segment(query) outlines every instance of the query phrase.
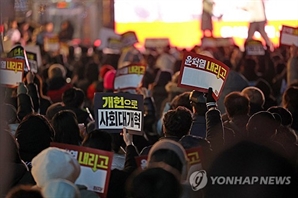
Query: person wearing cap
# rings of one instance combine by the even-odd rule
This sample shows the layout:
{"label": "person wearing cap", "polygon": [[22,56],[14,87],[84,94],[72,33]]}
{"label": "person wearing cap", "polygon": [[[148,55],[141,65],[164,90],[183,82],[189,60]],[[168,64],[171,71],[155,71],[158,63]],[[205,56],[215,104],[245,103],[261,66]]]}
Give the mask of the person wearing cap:
{"label": "person wearing cap", "polygon": [[[32,168],[31,172],[35,181],[36,181],[36,186],[33,188],[40,189],[45,192],[46,192],[48,188],[49,182],[54,180],[61,179],[66,180],[74,184],[81,172],[81,168],[78,162],[71,154],[64,150],[54,147],[50,147],[40,152],[37,156],[33,158],[32,163]],[[87,190],[87,187],[82,185],[75,185],[79,190],[81,198],[98,198],[99,196],[94,192]]]}
{"label": "person wearing cap", "polygon": [[65,78],[66,76],[66,70],[63,65],[58,64],[54,64],[50,66],[48,70],[47,93],[46,95],[49,96],[53,103],[62,101],[62,94],[68,89],[72,87],[73,86],[69,83],[67,83]]}
{"label": "person wearing cap", "polygon": [[170,139],[162,139],[154,144],[150,150],[147,160],[147,169],[156,168],[162,168],[173,174],[180,183],[182,188],[181,197],[187,197],[189,198],[198,197],[198,192],[194,192],[191,188],[188,181],[189,161],[185,150],[180,143]]}

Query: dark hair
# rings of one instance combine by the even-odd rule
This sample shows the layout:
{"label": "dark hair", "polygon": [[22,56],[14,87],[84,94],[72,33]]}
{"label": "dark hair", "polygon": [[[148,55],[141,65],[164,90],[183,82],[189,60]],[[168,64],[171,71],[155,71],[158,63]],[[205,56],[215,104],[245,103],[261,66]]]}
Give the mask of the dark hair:
{"label": "dark hair", "polygon": [[179,139],[183,136],[188,134],[193,120],[191,111],[184,107],[180,106],[179,105],[176,109],[172,110],[170,110],[164,115],[163,122],[164,127],[165,131],[165,135],[174,136],[179,138]]}
{"label": "dark hair", "polygon": [[214,184],[208,183],[205,189],[205,198],[224,197],[295,197],[297,194],[297,174],[292,165],[286,159],[270,149],[264,146],[250,142],[243,141],[227,149],[217,156],[209,169],[208,174],[211,176],[221,176],[225,177],[227,182],[227,177],[243,178],[242,182],[248,177],[256,177],[260,180],[263,176],[267,178],[273,176],[277,178],[286,177],[290,178],[290,183],[287,185],[281,185],[277,182],[272,185],[263,185],[258,181],[249,185],[242,185],[234,180],[234,184],[220,185],[219,182]]}
{"label": "dark hair", "polygon": [[192,111],[191,105],[189,99],[190,92],[185,92],[183,93],[182,93],[178,95],[173,98],[170,105],[171,109],[175,109],[179,106],[181,106],[185,107],[191,111]]}
{"label": "dark hair", "polygon": [[283,107],[287,109],[293,110],[298,109],[298,99],[297,101],[298,95],[298,87],[291,86],[293,87],[289,87],[284,93],[282,99]]}
{"label": "dark hair", "polygon": [[271,112],[269,113],[274,113],[278,114],[281,118],[281,124],[284,126],[290,126],[292,124],[293,120],[292,115],[290,111],[282,107],[276,106],[272,106],[274,107],[270,107],[267,111]]}
{"label": "dark hair", "polygon": [[24,185],[20,185],[11,189],[6,196],[6,198],[29,198],[27,197],[34,198],[43,198],[42,194],[39,190],[35,189],[32,188],[32,186]]}
{"label": "dark hair", "polygon": [[276,130],[279,126],[279,122],[275,119],[274,115],[269,112],[265,111],[261,111],[252,115],[248,121],[247,126],[247,130],[251,138],[257,140],[267,140],[276,133]]}
{"label": "dark hair", "polygon": [[85,95],[83,91],[81,89],[73,87],[73,88],[68,89],[64,92],[62,96],[62,100],[65,105],[66,106],[73,107],[77,108],[81,106],[84,101],[85,97]]}
{"label": "dark hair", "polygon": [[240,93],[235,91],[236,92],[232,92],[225,97],[224,102],[224,103],[228,116],[232,118],[233,117],[237,115],[247,115],[249,112],[250,104],[249,106],[249,101],[248,97],[245,96]]}
{"label": "dark hair", "polygon": [[19,150],[22,160],[29,162],[38,154],[43,150],[49,147],[55,132],[52,126],[49,122],[43,115],[37,114],[30,114],[23,118],[16,131],[15,136],[15,137],[19,145]]}
{"label": "dark hair", "polygon": [[182,189],[180,183],[172,173],[159,167],[154,168],[148,168],[150,169],[136,171],[129,179],[127,183],[126,187],[129,197],[138,198],[179,198],[181,195]]}
{"label": "dark hair", "polygon": [[96,129],[87,134],[84,139],[82,143],[82,147],[83,146],[96,149],[108,151],[112,151],[112,136],[107,132],[102,130]]}
{"label": "dark hair", "polygon": [[81,141],[80,132],[76,116],[74,112],[70,110],[62,110],[55,114],[53,118],[52,119],[52,124],[55,130],[55,134],[54,139],[55,142],[70,144],[75,145],[79,145]]}
{"label": "dark hair", "polygon": [[178,155],[173,151],[169,149],[159,149],[152,154],[150,159],[150,163],[159,162],[163,162],[168,165],[169,165],[177,170],[181,175],[182,173],[182,171],[183,165]]}

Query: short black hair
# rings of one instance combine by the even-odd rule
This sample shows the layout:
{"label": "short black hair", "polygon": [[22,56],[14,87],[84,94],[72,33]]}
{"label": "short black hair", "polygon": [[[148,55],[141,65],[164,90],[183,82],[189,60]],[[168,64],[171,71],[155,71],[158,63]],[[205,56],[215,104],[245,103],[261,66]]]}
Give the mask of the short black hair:
{"label": "short black hair", "polygon": [[148,168],[150,169],[136,171],[129,179],[126,186],[128,193],[130,197],[139,198],[149,198],[153,197],[158,198],[163,198],[167,197],[176,198],[180,198],[182,190],[181,185],[174,175],[170,172],[169,172],[162,168],[157,167],[155,168]]}
{"label": "short black hair", "polygon": [[179,139],[183,136],[188,134],[190,130],[192,124],[193,118],[192,120],[192,115],[191,111],[184,107],[180,106],[177,107],[177,108],[173,110],[169,110],[164,116],[163,121],[163,123],[165,131],[165,135],[174,136],[179,138]]}
{"label": "short black hair", "polygon": [[83,146],[96,149],[108,151],[112,151],[112,136],[107,132],[102,130],[96,129],[88,133],[85,137],[82,143],[82,147]]}
{"label": "short black hair", "polygon": [[235,92],[232,92],[225,97],[224,101],[224,105],[226,109],[228,116],[232,118],[233,117],[237,115],[248,115],[250,107],[249,98],[243,95],[239,92]]}

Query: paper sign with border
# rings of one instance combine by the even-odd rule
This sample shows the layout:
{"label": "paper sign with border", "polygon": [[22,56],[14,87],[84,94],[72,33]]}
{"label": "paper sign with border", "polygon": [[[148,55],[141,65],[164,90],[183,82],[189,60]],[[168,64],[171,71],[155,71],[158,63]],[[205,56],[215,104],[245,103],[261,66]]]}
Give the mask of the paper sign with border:
{"label": "paper sign with border", "polygon": [[13,47],[8,53],[7,56],[8,58],[12,58],[21,59],[25,61],[25,65],[24,70],[26,72],[31,70],[28,60],[26,51],[25,50],[21,45],[18,44],[14,46]]}
{"label": "paper sign with border", "polygon": [[265,55],[265,50],[263,45],[261,41],[257,40],[250,40],[245,43],[245,48],[247,56],[248,55]]}
{"label": "paper sign with border", "polygon": [[87,187],[87,189],[95,192],[99,194],[103,198],[107,197],[107,194],[110,176],[113,157],[113,153],[111,152],[96,149],[80,146],[71,145],[67,144],[55,143],[51,143],[51,147],[55,147],[66,150],[68,152],[78,161],[81,167],[81,172],[75,183],[76,184],[83,185]]}
{"label": "paper sign with border", "polygon": [[0,67],[0,81],[2,85],[11,86],[17,86],[18,84],[18,83],[22,82],[23,75],[25,62],[21,59],[9,58],[1,58]]}
{"label": "paper sign with border", "polygon": [[117,90],[123,90],[134,89],[138,87],[141,82],[146,71],[146,67],[144,65],[136,64],[130,64],[130,65],[123,67],[117,70],[114,82],[114,89]]}
{"label": "paper sign with border", "polygon": [[30,69],[30,71],[34,73],[37,73],[38,70],[37,57],[36,53],[26,51],[27,58],[30,66],[31,71]]}
{"label": "paper sign with border", "polygon": [[281,30],[280,33],[280,45],[284,45],[289,46],[293,45],[293,44],[298,47],[298,27],[292,27],[283,25]]}
{"label": "paper sign with border", "polygon": [[217,60],[209,57],[190,52],[184,52],[181,67],[180,74],[178,82],[178,86],[203,92],[207,92],[210,86],[213,88],[213,95],[217,100],[221,93],[229,73],[229,67]]}
{"label": "paper sign with border", "polygon": [[136,33],[133,31],[129,31],[124,33],[121,35],[121,41],[124,47],[131,46],[132,46],[136,43],[138,43],[138,39]]}
{"label": "paper sign with border", "polygon": [[[202,147],[198,146],[200,147],[189,148],[191,149],[185,149],[189,161],[188,178],[193,172],[204,169],[203,168],[203,154]],[[147,155],[143,155],[135,157],[136,162],[138,167],[145,169],[147,166]]]}
{"label": "paper sign with border", "polygon": [[27,52],[35,53],[37,56],[37,61],[38,67],[42,66],[42,61],[40,47],[37,45],[27,45],[25,46],[24,47],[24,48],[26,51]]}
{"label": "paper sign with border", "polygon": [[54,36],[52,37],[45,37],[44,40],[44,50],[48,52],[57,52],[60,48],[60,44],[58,36]]}
{"label": "paper sign with border", "polygon": [[94,103],[95,121],[97,129],[102,129],[112,133],[120,133],[124,127],[134,132],[134,134],[142,135],[143,123],[143,111],[144,107],[143,102],[143,97],[142,95],[126,93],[96,93],[94,99]]}
{"label": "paper sign with border", "polygon": [[144,43],[145,48],[150,49],[154,49],[168,46],[169,44],[170,46],[170,42],[169,38],[146,38],[145,41],[145,45]]}
{"label": "paper sign with border", "polygon": [[102,50],[103,50],[103,49],[108,47],[108,39],[110,38],[119,39],[119,40],[121,39],[121,35],[117,34],[113,29],[102,27],[99,32],[99,38],[101,42],[99,47],[97,48]]}

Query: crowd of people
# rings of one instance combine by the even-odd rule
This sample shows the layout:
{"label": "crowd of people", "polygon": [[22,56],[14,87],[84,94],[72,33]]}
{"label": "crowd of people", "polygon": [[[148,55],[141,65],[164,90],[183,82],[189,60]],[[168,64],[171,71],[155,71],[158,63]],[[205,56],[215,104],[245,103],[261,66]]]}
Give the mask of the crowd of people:
{"label": "crowd of people", "polygon": [[[28,34],[30,41],[41,47],[42,63],[37,73],[25,72],[23,82],[14,88],[2,87],[2,112],[1,121],[4,126],[1,131],[8,145],[5,159],[10,168],[5,194],[6,198],[26,197],[98,197],[98,195],[82,186],[74,184],[80,173],[79,163],[68,153],[58,148],[50,147],[51,142],[56,142],[109,151],[114,153],[112,168],[107,196],[115,198],[126,197],[144,198],[149,197],[266,197],[297,197],[298,146],[297,142],[298,126],[298,53],[297,46],[281,46],[272,52],[268,49],[264,55],[254,56],[248,55],[235,45],[203,48],[197,45],[190,51],[207,55],[224,63],[229,67],[230,71],[219,99],[215,100],[212,95],[212,86],[206,93],[179,87],[178,83],[183,52],[188,50],[180,50],[170,45],[161,50],[142,53],[132,45],[119,54],[106,54],[94,47],[91,56],[87,47],[81,46],[81,56],[76,58],[74,47],[69,46],[69,52],[67,56],[54,52],[46,52],[43,47],[43,41],[51,31],[52,27],[50,22],[45,30],[33,37]],[[94,119],[94,92],[115,92],[113,85],[117,69],[133,62],[145,64],[147,69],[138,88],[130,93],[144,95],[144,132],[142,136],[129,134],[129,130],[123,129],[122,134],[111,134],[101,129],[96,129]],[[193,191],[188,181],[188,161],[185,149],[197,147],[201,146],[203,150],[203,167],[210,176],[280,176],[291,177],[291,183],[287,185],[213,185],[209,182],[203,190]],[[140,155],[148,155],[148,162],[144,170],[139,169],[134,158]],[[71,31],[59,32],[60,41],[71,40]],[[21,32],[20,37],[13,42],[24,45],[29,43],[21,41],[25,34]],[[19,36],[13,31],[8,31],[11,38]],[[12,23],[12,28],[17,29],[16,25]],[[124,54],[128,49],[132,52]]]}

